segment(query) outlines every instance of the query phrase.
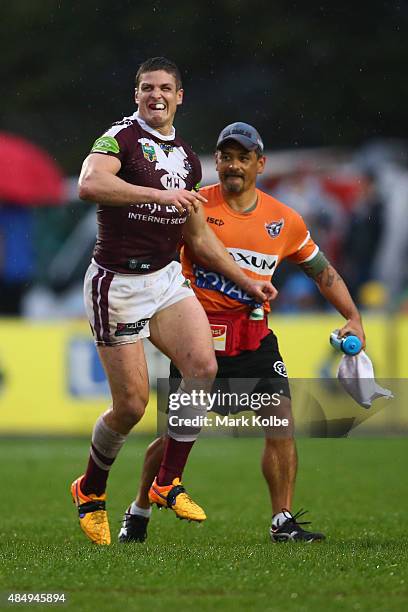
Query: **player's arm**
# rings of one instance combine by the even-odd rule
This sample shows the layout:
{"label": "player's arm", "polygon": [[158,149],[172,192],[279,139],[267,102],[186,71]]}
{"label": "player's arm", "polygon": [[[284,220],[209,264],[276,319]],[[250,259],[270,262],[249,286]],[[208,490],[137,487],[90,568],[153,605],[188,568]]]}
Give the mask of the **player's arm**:
{"label": "player's arm", "polygon": [[341,337],[347,334],[353,334],[359,337],[364,349],[365,345],[365,335],[360,314],[343,279],[335,269],[328,261],[320,251],[312,260],[300,265],[303,269],[315,282],[320,292],[336,309],[348,322],[342,327],[339,333]]}
{"label": "player's arm", "polygon": [[117,176],[121,166],[120,160],[113,156],[91,153],[84,161],[79,179],[79,197],[84,200],[88,200],[113,206],[127,206],[131,204],[146,203],[156,203],[164,205],[175,205],[180,213],[198,208],[200,202],[207,201],[200,193],[183,190],[163,190],[130,184]]}
{"label": "player's arm", "polygon": [[239,266],[233,260],[223,244],[209,227],[205,220],[205,217],[201,207],[191,214],[184,227],[184,239],[190,251],[196,260],[210,270],[213,270],[222,274],[242,288],[246,292],[260,302],[273,299],[277,296],[277,291],[273,285],[268,281],[260,281],[249,278]]}

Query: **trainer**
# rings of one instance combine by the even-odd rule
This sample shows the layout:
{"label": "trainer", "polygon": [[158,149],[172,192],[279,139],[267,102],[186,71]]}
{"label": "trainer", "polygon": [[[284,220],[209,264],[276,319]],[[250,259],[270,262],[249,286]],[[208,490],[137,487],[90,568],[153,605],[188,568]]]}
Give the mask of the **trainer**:
{"label": "trainer", "polygon": [[[218,138],[215,159],[220,183],[200,190],[207,200],[203,205],[208,223],[234,259],[249,278],[270,280],[278,265],[286,259],[297,265],[315,281],[321,293],[347,321],[339,334],[354,333],[366,344],[360,315],[343,280],[314,242],[302,218],[296,211],[256,188],[256,177],[263,173],[265,166],[264,145],[256,129],[250,125],[238,122],[225,127]],[[253,301],[234,282],[199,262],[187,243],[182,250],[181,258],[184,274],[191,282],[197,297],[207,313],[214,335],[218,368],[217,380],[245,377],[262,378],[254,391],[281,394],[280,413],[291,416],[291,404],[287,374],[276,336],[268,327],[269,303],[264,303],[263,307],[254,307]],[[268,486],[272,508],[272,519],[270,534],[272,541],[302,540],[307,542],[324,538],[323,534],[305,530],[298,520],[303,513],[292,514],[291,510],[297,469],[297,455],[293,432],[280,436],[268,426],[265,430],[265,444],[262,457],[262,471]],[[158,438],[148,447],[138,494],[126,513],[119,537],[120,541],[144,541],[150,513],[150,502],[157,503],[153,480],[161,461],[165,446],[165,438]],[[182,375],[173,360],[170,373],[171,384]]]}

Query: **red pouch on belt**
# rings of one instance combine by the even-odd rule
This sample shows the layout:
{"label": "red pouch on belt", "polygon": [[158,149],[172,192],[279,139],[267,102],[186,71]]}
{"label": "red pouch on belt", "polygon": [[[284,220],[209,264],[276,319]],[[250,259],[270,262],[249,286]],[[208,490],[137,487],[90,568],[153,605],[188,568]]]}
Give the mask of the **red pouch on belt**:
{"label": "red pouch on belt", "polygon": [[216,354],[220,356],[233,356],[247,350],[256,350],[259,346],[262,339],[268,335],[269,331],[267,317],[261,320],[250,320],[248,311],[228,312],[221,311],[214,313],[207,313],[213,337]]}

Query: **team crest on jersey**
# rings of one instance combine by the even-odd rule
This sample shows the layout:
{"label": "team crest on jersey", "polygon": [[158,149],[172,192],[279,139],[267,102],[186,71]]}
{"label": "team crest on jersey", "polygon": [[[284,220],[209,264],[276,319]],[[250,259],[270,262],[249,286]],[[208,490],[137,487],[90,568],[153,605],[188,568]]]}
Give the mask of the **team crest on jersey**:
{"label": "team crest on jersey", "polygon": [[156,153],[154,147],[149,145],[145,143],[142,143],[142,147],[144,158],[151,162],[157,161],[157,158]]}
{"label": "team crest on jersey", "polygon": [[271,238],[275,238],[279,236],[281,231],[284,226],[284,219],[282,218],[278,221],[272,222],[268,224],[265,224],[265,228]]}

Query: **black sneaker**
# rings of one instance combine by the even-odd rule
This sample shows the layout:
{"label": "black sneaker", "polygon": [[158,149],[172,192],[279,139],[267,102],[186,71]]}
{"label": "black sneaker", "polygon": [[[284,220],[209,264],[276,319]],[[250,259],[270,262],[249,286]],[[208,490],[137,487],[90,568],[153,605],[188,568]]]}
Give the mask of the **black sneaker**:
{"label": "black sneaker", "polygon": [[270,535],[272,542],[302,541],[305,542],[320,541],[325,539],[325,537],[322,533],[306,531],[300,526],[303,525],[310,524],[310,521],[297,522],[299,521],[297,519],[304,515],[307,511],[300,510],[300,511],[293,515],[286,509],[281,509],[287,519],[278,527],[271,526],[270,531]]}
{"label": "black sneaker", "polygon": [[130,506],[124,514],[121,528],[118,536],[118,540],[120,543],[133,542],[138,542],[143,543],[147,537],[147,527],[149,520],[149,518],[138,515],[130,514]]}

